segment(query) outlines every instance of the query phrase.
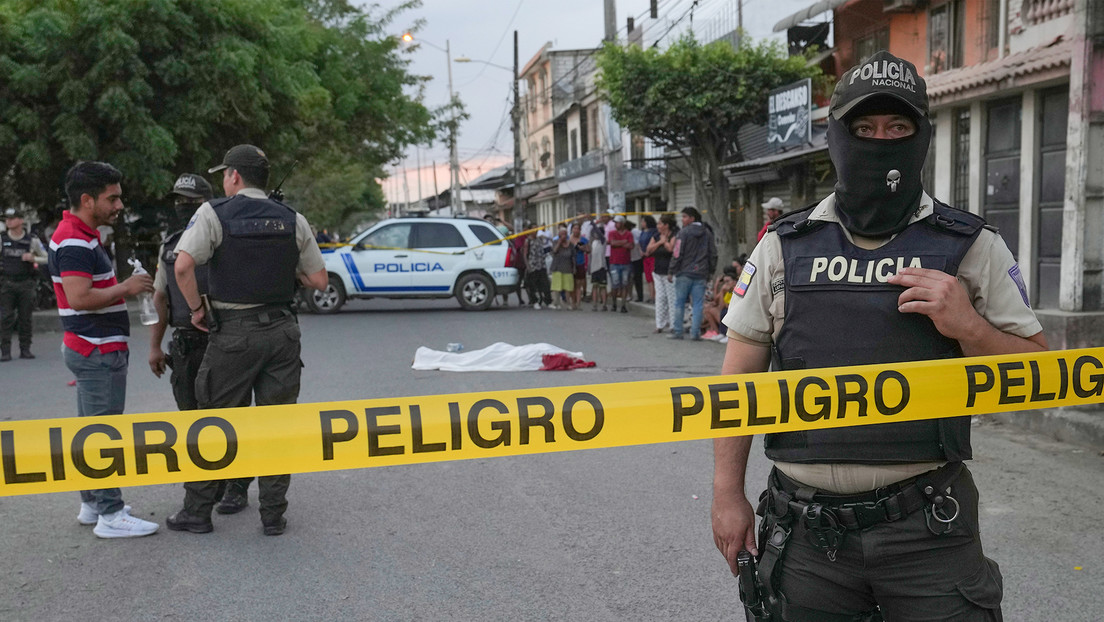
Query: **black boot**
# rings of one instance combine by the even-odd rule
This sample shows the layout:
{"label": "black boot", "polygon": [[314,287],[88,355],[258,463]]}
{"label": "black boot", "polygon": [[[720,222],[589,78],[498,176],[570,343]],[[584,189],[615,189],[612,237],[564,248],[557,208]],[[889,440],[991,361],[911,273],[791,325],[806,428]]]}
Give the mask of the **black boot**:
{"label": "black boot", "polygon": [[6,362],[12,360],[10,349],[5,349],[0,352],[0,362]]}
{"label": "black boot", "polygon": [[194,533],[210,533],[213,529],[213,525],[209,517],[205,519],[201,517],[193,515],[182,509],[176,513],[166,518],[166,525],[170,530],[179,531],[188,531]]}
{"label": "black boot", "polygon": [[30,351],[29,347],[25,348],[21,348],[21,352],[20,357],[22,359],[36,359],[35,355]]}
{"label": "black boot", "polygon": [[225,494],[216,506],[215,511],[220,514],[226,515],[239,513],[247,507],[248,503],[247,495],[244,491],[240,491],[238,487],[233,485],[227,485]]}

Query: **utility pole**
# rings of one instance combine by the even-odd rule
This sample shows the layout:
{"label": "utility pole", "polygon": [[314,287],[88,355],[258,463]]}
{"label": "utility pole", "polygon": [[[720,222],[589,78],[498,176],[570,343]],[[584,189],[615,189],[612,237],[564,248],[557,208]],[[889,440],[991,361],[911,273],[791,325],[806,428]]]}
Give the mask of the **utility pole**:
{"label": "utility pole", "polygon": [[403,160],[403,189],[405,206],[405,210],[408,214],[410,210],[410,199],[406,161],[406,157]]}
{"label": "utility pole", "polygon": [[615,0],[605,0],[604,5],[604,41],[614,41],[616,38],[616,9]]}
{"label": "utility pole", "polygon": [[[621,128],[612,117],[608,102],[602,102],[601,106],[609,137],[609,144],[607,145],[606,174],[608,205],[615,213],[621,213],[625,211],[625,201],[623,160],[621,136]],[[616,42],[616,13],[615,0],[605,0],[605,41]]]}
{"label": "utility pole", "polygon": [[[456,126],[457,122],[456,109],[452,107],[452,122],[450,126],[450,203],[452,216],[457,216],[462,209],[460,200],[459,167]],[[446,39],[446,55],[448,66],[449,107],[454,105],[454,97],[451,64],[450,42]]]}
{"label": "utility pole", "polygon": [[436,162],[434,159],[433,164],[433,171],[434,193],[435,201],[434,203],[435,209],[440,209],[436,199],[439,195],[437,175],[437,169]]}
{"label": "utility pole", "polygon": [[742,11],[743,0],[737,0],[737,18],[738,22],[737,35],[737,40],[740,45],[742,45],[743,35],[743,9]]}
{"label": "utility pole", "polygon": [[514,47],[513,52],[513,108],[511,112],[514,148],[513,180],[514,184],[513,203],[514,208],[513,213],[515,230],[521,231],[521,224],[524,220],[525,211],[521,196],[521,185],[524,180],[524,174],[522,169],[520,125],[521,110],[519,96],[519,68],[518,45],[518,31],[514,30],[513,36]]}
{"label": "utility pole", "polygon": [[422,171],[421,150],[420,145],[416,147],[416,159],[418,175],[417,184],[417,201],[420,209],[423,198],[422,181]]}

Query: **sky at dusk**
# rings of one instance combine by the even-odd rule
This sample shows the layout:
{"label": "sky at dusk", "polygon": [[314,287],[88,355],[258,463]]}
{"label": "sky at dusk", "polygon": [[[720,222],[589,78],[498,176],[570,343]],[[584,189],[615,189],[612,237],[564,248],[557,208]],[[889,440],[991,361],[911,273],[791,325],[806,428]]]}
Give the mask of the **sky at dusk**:
{"label": "sky at dusk", "polygon": [[[447,41],[453,59],[464,57],[501,66],[497,67],[477,62],[453,63],[453,86],[471,116],[462,126],[458,142],[462,184],[469,182],[487,170],[512,161],[513,145],[509,115],[512,98],[513,30],[518,30],[520,66],[524,66],[546,42],[552,42],[554,49],[589,49],[599,46],[604,32],[603,0],[424,0],[421,7],[402,14],[393,26],[397,36],[421,19],[424,23],[414,34],[417,39],[426,42],[409,52],[411,72],[431,78],[425,86],[425,103],[433,109],[448,102],[447,62],[444,50]],[[659,20],[648,17],[649,0],[617,0],[617,22],[620,39],[624,40],[627,17],[634,17],[636,28],[643,28],[648,44],[665,33],[664,42],[668,41],[692,27],[698,36],[735,23],[737,0],[658,0]],[[448,188],[448,150],[443,141],[428,147],[408,150],[406,163],[408,188],[411,201],[418,200],[418,156],[421,160],[421,195],[434,195],[434,161],[438,192]],[[743,26],[753,40],[768,37],[784,40],[785,33],[772,33],[773,26],[781,19],[814,3],[814,0],[743,0]],[[384,190],[393,201],[404,201],[401,163],[390,170],[394,178],[384,181]],[[830,13],[817,19],[824,22]]]}

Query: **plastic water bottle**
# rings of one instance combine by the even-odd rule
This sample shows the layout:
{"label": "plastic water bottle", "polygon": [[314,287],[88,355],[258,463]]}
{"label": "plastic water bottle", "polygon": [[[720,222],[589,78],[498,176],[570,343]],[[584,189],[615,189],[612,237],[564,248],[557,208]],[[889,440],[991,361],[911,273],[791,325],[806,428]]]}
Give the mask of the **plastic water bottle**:
{"label": "plastic water bottle", "polygon": [[446,348],[447,352],[454,353],[461,352],[464,348],[463,344],[456,342],[447,344]]}
{"label": "plastic water bottle", "polygon": [[[159,320],[159,316],[153,301],[152,294],[148,292],[143,292],[138,295],[140,323],[147,326],[156,324]],[[138,259],[132,257],[126,261],[133,267],[133,274],[148,274]]]}

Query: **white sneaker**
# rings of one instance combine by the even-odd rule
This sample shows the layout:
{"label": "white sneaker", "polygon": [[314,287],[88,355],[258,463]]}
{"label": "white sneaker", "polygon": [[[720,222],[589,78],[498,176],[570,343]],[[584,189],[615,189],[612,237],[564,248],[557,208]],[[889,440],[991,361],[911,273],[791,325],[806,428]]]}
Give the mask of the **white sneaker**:
{"label": "white sneaker", "polygon": [[539,310],[541,309],[541,305],[538,303],[534,303],[532,308],[535,310]]}
{"label": "white sneaker", "polygon": [[[80,511],[77,518],[79,524],[87,526],[96,525],[98,521],[99,514],[93,505],[83,502],[82,501]],[[123,511],[129,514],[131,506],[127,505],[123,507]]]}
{"label": "white sneaker", "polygon": [[144,536],[153,534],[158,530],[159,524],[134,517],[129,514],[129,507],[110,515],[106,514],[101,514],[92,532],[99,538],[119,538]]}

